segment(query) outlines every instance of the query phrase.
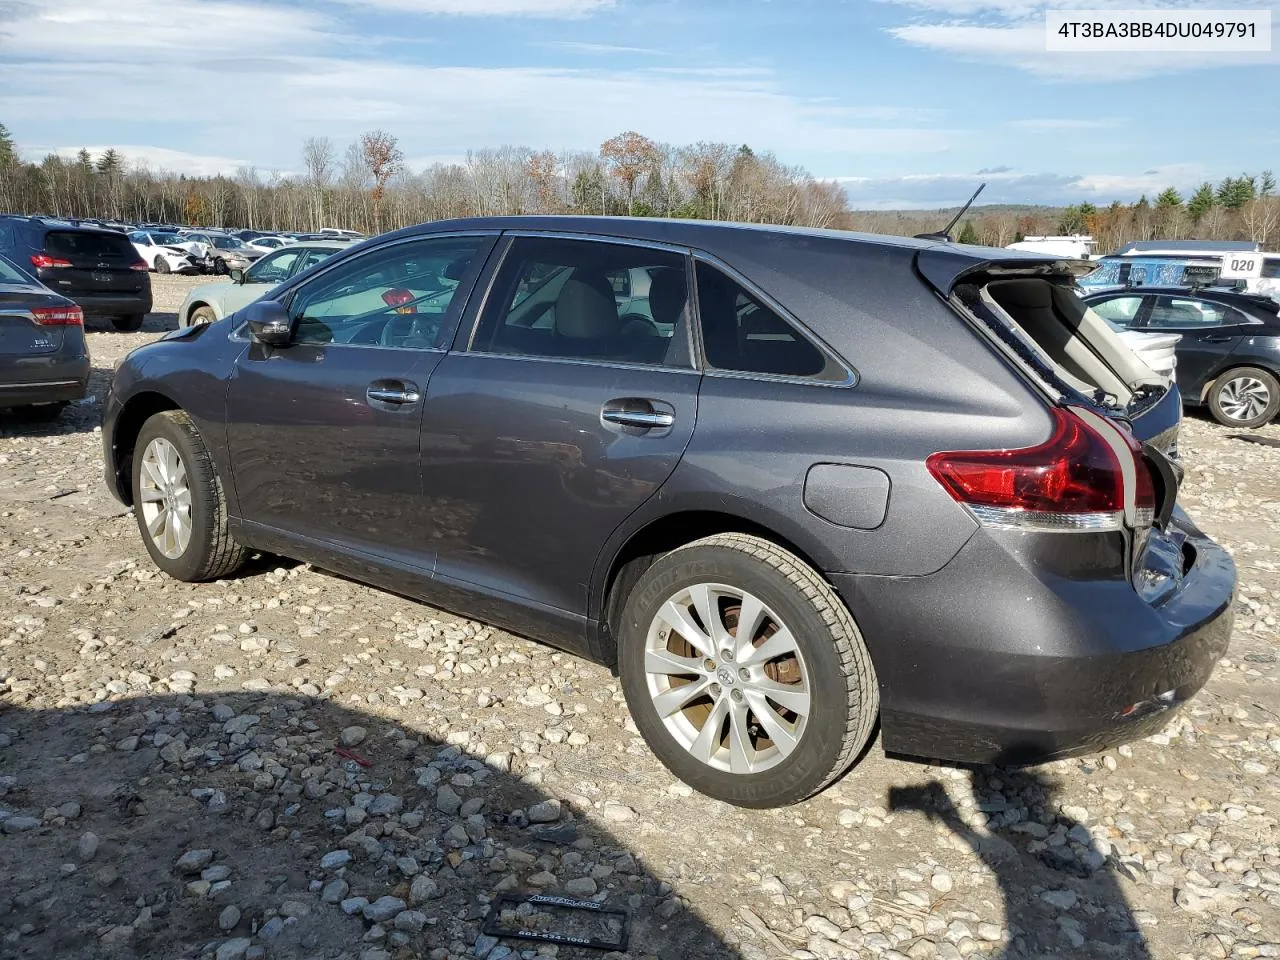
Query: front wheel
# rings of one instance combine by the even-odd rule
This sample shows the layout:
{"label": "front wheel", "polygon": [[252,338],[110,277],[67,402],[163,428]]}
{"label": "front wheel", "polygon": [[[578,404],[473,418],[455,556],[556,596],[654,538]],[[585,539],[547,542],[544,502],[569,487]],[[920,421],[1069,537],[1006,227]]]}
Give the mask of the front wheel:
{"label": "front wheel", "polygon": [[1225,372],[1211,386],[1208,397],[1210,410],[1215,419],[1229,427],[1254,428],[1266,425],[1280,412],[1280,385],[1275,376],[1263,369],[1251,367],[1240,367]]}
{"label": "front wheel", "polygon": [[197,427],[185,412],[174,410],[153,415],[143,426],[136,441],[132,467],[132,487],[134,511],[145,546],[156,565],[169,576],[189,582],[217,579],[232,573],[243,561],[247,552],[230,536],[226,504],[220,480]]}
{"label": "front wheel", "polygon": [[154,269],[159,274],[169,274],[171,269],[166,259],[162,256],[157,256],[154,262]]}
{"label": "front wheel", "polygon": [[221,258],[216,258],[213,263],[213,272],[217,275],[223,275],[228,272],[227,263]]}
{"label": "front wheel", "polygon": [[634,721],[656,755],[675,775],[704,794],[738,806],[764,808],[795,803],[822,789],[847,769],[870,739],[879,706],[878,685],[868,651],[847,609],[828,584],[802,560],[765,539],[741,534],[721,534],[693,542],[658,559],[640,578],[625,602],[619,634],[621,681]]}

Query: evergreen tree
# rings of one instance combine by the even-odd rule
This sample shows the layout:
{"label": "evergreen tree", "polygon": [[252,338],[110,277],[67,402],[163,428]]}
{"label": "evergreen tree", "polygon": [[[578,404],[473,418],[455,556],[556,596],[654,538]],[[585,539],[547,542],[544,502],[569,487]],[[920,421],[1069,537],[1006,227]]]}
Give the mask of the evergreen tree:
{"label": "evergreen tree", "polygon": [[1156,202],[1157,209],[1168,211],[1181,208],[1183,201],[1181,196],[1176,189],[1171,186],[1162,191],[1157,197]]}
{"label": "evergreen tree", "polygon": [[97,169],[99,173],[106,174],[115,174],[121,171],[122,163],[122,159],[119,153],[113,148],[108,148],[97,161]]}
{"label": "evergreen tree", "polygon": [[965,244],[977,244],[979,241],[978,235],[971,221],[966,220],[958,238],[958,242]]}
{"label": "evergreen tree", "polygon": [[0,167],[4,167],[18,163],[18,158],[16,145],[11,135],[4,124],[0,123]]}
{"label": "evergreen tree", "polygon": [[1200,185],[1187,203],[1187,212],[1195,221],[1199,221],[1206,213],[1216,205],[1217,201],[1213,185],[1206,181]]}
{"label": "evergreen tree", "polygon": [[1259,197],[1267,197],[1272,195],[1276,189],[1276,180],[1271,170],[1264,170],[1261,175],[1257,193]]}

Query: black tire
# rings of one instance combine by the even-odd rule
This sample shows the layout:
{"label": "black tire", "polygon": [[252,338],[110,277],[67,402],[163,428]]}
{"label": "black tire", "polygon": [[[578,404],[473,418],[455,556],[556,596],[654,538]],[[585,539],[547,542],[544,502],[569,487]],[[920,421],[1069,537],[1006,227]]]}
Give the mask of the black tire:
{"label": "black tire", "polygon": [[[1208,402],[1211,413],[1218,422],[1226,426],[1240,428],[1258,428],[1270,422],[1280,413],[1280,384],[1275,376],[1266,370],[1254,367],[1237,367],[1225,372],[1218,377],[1209,389]],[[1253,403],[1242,402],[1248,397]],[[1253,416],[1246,415],[1251,411],[1256,411]]]}
{"label": "black tire", "polygon": [[[730,532],[698,540],[661,557],[641,575],[624,603],[618,639],[621,682],[635,723],[655,754],[675,775],[701,793],[741,807],[766,808],[794,804],[818,792],[847,770],[870,740],[879,708],[879,691],[870,655],[849,612],[829,585],[802,560],[764,538]],[[811,707],[805,727],[793,751],[767,770],[756,773],[732,773],[714,768],[693,756],[669,731],[654,706],[646,678],[645,655],[650,626],[665,602],[684,589],[700,583],[716,583],[747,591],[773,609],[795,638],[805,664]]]}
{"label": "black tire", "polygon": [[187,324],[189,326],[193,326],[213,323],[218,319],[212,308],[207,306],[203,306],[194,310],[189,314]]}
{"label": "black tire", "polygon": [[228,271],[227,265],[224,259],[220,258],[215,258],[213,265],[213,272],[217,275],[225,275]]}
{"label": "black tire", "polygon": [[66,401],[53,403],[24,405],[13,408],[14,416],[23,421],[31,423],[45,423],[54,421],[60,416],[67,405]]}
{"label": "black tire", "polygon": [[[226,503],[220,479],[198,430],[188,414],[178,409],[157,414],[145,422],[136,440],[131,471],[131,487],[134,512],[144,544],[158,568],[173,578],[188,582],[214,580],[228,576],[244,562],[248,552],[230,535]],[[187,482],[191,492],[191,535],[185,551],[176,558],[169,557],[159,550],[147,530],[143,514],[140,479],[144,452],[155,438],[165,438],[175,447],[186,471]]]}
{"label": "black tire", "polygon": [[145,318],[145,314],[131,314],[133,315],[115,316],[111,318],[112,325],[117,331],[124,332],[134,332],[140,329],[143,324]]}
{"label": "black tire", "polygon": [[162,256],[157,256],[154,262],[154,270],[159,274],[169,274],[171,271],[166,259]]}

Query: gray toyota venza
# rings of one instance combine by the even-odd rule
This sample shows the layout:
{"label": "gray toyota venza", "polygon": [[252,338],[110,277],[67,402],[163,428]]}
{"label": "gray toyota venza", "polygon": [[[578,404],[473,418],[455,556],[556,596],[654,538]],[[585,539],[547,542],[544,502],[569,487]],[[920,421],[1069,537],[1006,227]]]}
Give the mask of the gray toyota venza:
{"label": "gray toyota venza", "polygon": [[879,729],[887,753],[962,762],[1026,763],[1088,751],[1152,733],[1205,682],[1227,646],[1235,581],[1233,561],[1178,508],[1180,401],[1071,290],[1083,264],[1007,250],[826,231],[640,219],[518,217],[444,221],[387,234],[325,260],[227,319],[174,332],[131,353],[116,372],[103,417],[107,484],[134,511],[146,549],[163,572],[186,582],[228,577],[251,550],[290,556],[589,657],[616,668],[637,727],[670,771],[703,793],[746,807],[799,802],[844,773]]}

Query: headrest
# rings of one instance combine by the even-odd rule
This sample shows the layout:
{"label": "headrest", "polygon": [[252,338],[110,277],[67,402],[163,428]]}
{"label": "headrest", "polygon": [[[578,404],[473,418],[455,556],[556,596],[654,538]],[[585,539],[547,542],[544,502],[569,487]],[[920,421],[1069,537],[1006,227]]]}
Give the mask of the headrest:
{"label": "headrest", "polygon": [[556,301],[555,312],[555,333],[566,338],[600,340],[611,338],[619,333],[620,323],[612,286],[603,274],[588,272],[579,267],[565,282]]}
{"label": "headrest", "polygon": [[651,313],[654,320],[664,324],[674,324],[678,322],[687,300],[687,285],[683,270],[665,267],[653,270],[650,274],[651,279],[648,298]]}

